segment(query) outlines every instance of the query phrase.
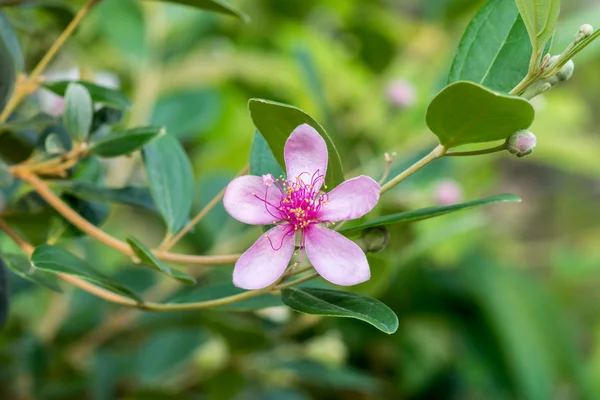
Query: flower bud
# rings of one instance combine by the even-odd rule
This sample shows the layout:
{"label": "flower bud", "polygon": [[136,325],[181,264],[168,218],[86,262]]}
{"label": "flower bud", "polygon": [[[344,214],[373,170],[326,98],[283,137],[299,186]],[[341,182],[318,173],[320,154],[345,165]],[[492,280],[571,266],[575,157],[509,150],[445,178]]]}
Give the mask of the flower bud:
{"label": "flower bud", "polygon": [[274,177],[270,174],[264,174],[266,175],[262,175],[263,184],[267,187],[270,187],[275,181]]}
{"label": "flower bud", "polygon": [[523,157],[533,152],[536,146],[536,136],[532,133],[526,130],[521,130],[516,132],[507,139],[507,150],[518,157]]}
{"label": "flower bud", "polygon": [[573,74],[574,70],[574,64],[573,60],[569,60],[559,71],[556,76],[560,81],[565,81],[569,79],[570,79]]}
{"label": "flower bud", "polygon": [[360,238],[356,241],[357,243],[365,253],[369,252],[374,253],[382,251],[386,247],[389,242],[390,236],[389,231],[384,227],[374,227],[376,228],[365,229],[362,234]]}
{"label": "flower bud", "polygon": [[434,193],[435,199],[437,204],[443,206],[447,206],[459,203],[463,197],[463,192],[462,187],[459,182],[452,179],[446,179],[437,183],[434,189]]}
{"label": "flower bud", "polygon": [[581,25],[578,32],[575,36],[575,38],[574,42],[577,43],[581,42],[584,39],[592,35],[594,31],[594,29],[592,25],[588,24],[585,24]]}
{"label": "flower bud", "polygon": [[406,80],[399,79],[390,83],[387,88],[387,93],[388,97],[392,104],[399,108],[405,108],[410,106],[414,104],[416,100],[416,95],[414,86],[410,82]]}
{"label": "flower bud", "polygon": [[[560,82],[570,79],[573,74],[574,70],[574,62],[571,60],[567,61],[555,75],[545,80],[552,85],[555,85]],[[557,55],[550,58],[549,65],[551,65],[557,61],[560,56]]]}

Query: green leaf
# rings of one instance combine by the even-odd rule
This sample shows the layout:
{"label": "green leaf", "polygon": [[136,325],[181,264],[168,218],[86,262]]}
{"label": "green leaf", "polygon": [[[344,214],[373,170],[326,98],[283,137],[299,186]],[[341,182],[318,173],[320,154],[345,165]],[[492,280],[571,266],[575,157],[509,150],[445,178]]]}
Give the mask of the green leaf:
{"label": "green leaf", "polygon": [[10,294],[10,290],[8,276],[4,262],[0,258],[0,330],[3,328],[8,318],[9,308]]}
{"label": "green leaf", "polygon": [[142,4],[138,1],[126,0],[103,0],[98,2],[88,20],[91,25],[96,26],[101,37],[113,47],[117,51],[120,58],[130,62],[140,62],[147,57],[149,46],[147,42],[147,32],[149,28],[147,23]]}
{"label": "green leaf", "polygon": [[142,386],[154,387],[159,386],[168,378],[181,372],[191,360],[196,349],[204,342],[208,339],[207,333],[196,328],[192,329],[172,329],[159,331],[150,336],[141,347],[136,371],[139,382]]}
{"label": "green leaf", "polygon": [[[287,370],[293,374],[296,379],[312,386],[316,386],[330,390],[343,390],[365,392],[369,393],[376,392],[380,389],[380,383],[375,377],[363,370],[348,366],[329,366],[319,362],[299,359],[296,359],[276,364],[277,368]],[[282,400],[279,396],[269,400]],[[367,398],[377,397],[375,396],[363,396]]]}
{"label": "green leaf", "polygon": [[260,132],[267,142],[280,166],[285,170],[284,151],[284,146],[286,141],[294,129],[300,125],[306,123],[319,132],[326,142],[328,151],[328,168],[325,180],[326,185],[333,189],[343,181],[343,170],[341,160],[338,152],[330,137],[320,125],[308,114],[299,108],[289,105],[261,99],[251,99],[249,102],[249,108],[251,116],[255,126]]}
{"label": "green leaf", "polygon": [[64,153],[66,149],[65,148],[61,140],[59,135],[55,133],[50,133],[46,138],[44,142],[44,148],[47,154],[54,155]]}
{"label": "green leaf", "polygon": [[33,266],[30,260],[26,256],[19,254],[6,253],[1,255],[1,257],[7,267],[18,276],[24,279],[47,288],[58,293],[63,293],[54,275],[37,269]]}
{"label": "green leaf", "polygon": [[70,181],[62,180],[53,182],[53,187],[56,187],[60,192],[71,194],[76,197],[81,199],[100,202],[124,204],[144,208],[153,212],[157,212],[153,202],[152,197],[148,188],[131,186],[122,188],[108,188],[100,186],[90,182],[71,180]]}
{"label": "green leaf", "polygon": [[372,325],[384,332],[390,334],[394,333],[398,328],[398,319],[395,313],[387,306],[378,300],[365,296],[353,293],[326,289],[300,288],[288,288],[282,290],[281,297],[282,301],[291,308],[297,311],[309,314],[339,317],[343,317],[359,319]]}
{"label": "green leaf", "polygon": [[529,34],[532,46],[538,60],[540,59],[544,48],[553,35],[560,11],[560,0],[515,0],[517,6]]}
{"label": "green leaf", "polygon": [[503,0],[489,0],[480,9],[467,27],[460,43],[451,67],[448,79],[448,84],[463,80],[475,82],[495,91],[507,93],[515,87],[528,72],[532,49],[526,28],[514,2]]}
{"label": "green leaf", "polygon": [[128,154],[132,152],[140,149],[155,138],[165,134],[164,128],[153,126],[141,127],[111,133],[98,139],[93,139],[90,144],[89,152],[100,157],[116,157]]}
{"label": "green leaf", "polygon": [[151,192],[156,206],[166,222],[168,230],[168,235],[172,235],[181,229],[188,219],[194,194],[194,183],[191,165],[186,153],[177,139],[170,135],[165,135],[160,138],[151,142],[143,148],[144,162]]}
{"label": "green leaf", "polygon": [[165,126],[168,132],[179,139],[186,139],[198,137],[205,133],[214,127],[218,121],[223,111],[223,100],[221,95],[217,91],[208,89],[198,89],[192,90],[186,89],[186,90],[169,93],[159,98],[154,108],[151,119],[152,124],[161,126]]}
{"label": "green leaf", "polygon": [[264,138],[258,130],[255,133],[251,149],[249,166],[250,164],[250,174],[253,175],[259,176],[267,174],[271,174],[276,177],[278,177],[285,174],[278,163]]}
{"label": "green leaf", "polygon": [[427,110],[426,121],[432,132],[438,137],[441,144],[447,149],[466,144],[492,141],[505,139],[513,133],[519,130],[528,128],[533,121],[535,112],[531,104],[526,100],[512,96],[498,94],[474,83],[463,81],[452,84],[443,89],[432,101]]}
{"label": "green leaf", "polygon": [[0,159],[0,188],[3,188],[11,186],[13,182],[13,177],[10,171],[9,166]]}
{"label": "green leaf", "polygon": [[10,57],[15,66],[19,70],[23,70],[24,62],[22,51],[16,34],[10,22],[3,12],[0,12],[0,40],[3,44],[5,49]]}
{"label": "green leaf", "polygon": [[345,234],[350,234],[370,228],[405,222],[414,222],[436,217],[463,210],[490,204],[505,202],[520,202],[521,198],[513,194],[504,194],[464,203],[447,206],[425,208],[416,210],[387,215],[359,225],[340,230]]}
{"label": "green leaf", "polygon": [[76,256],[61,248],[51,245],[44,244],[37,247],[32,255],[31,261],[36,268],[43,271],[55,274],[63,274],[75,276],[102,287],[118,294],[128,297],[137,301],[141,301],[139,297],[133,292],[114,279],[96,270],[84,260]]}
{"label": "green leaf", "polygon": [[131,106],[131,102],[125,94],[119,90],[100,86],[93,83],[82,81],[57,81],[57,82],[44,83],[44,87],[60,96],[64,96],[70,83],[76,83],[86,88],[94,102],[112,106],[119,109],[129,109]]}
{"label": "green leaf", "polygon": [[249,22],[250,20],[249,16],[232,6],[225,2],[221,0],[157,0],[160,1],[178,4],[185,5],[201,9],[212,11],[237,17],[245,22]]}
{"label": "green leaf", "polygon": [[0,13],[0,111],[4,109],[13,92],[17,77],[17,66],[18,60],[15,60],[15,43],[19,49],[17,40],[11,25],[4,15],[5,14]]}
{"label": "green leaf", "polygon": [[91,126],[93,115],[92,102],[89,91],[83,86],[77,83],[70,83],[66,89],[65,98],[65,109],[63,119],[65,127],[72,138],[77,141],[85,141],[88,137]]}
{"label": "green leaf", "polygon": [[173,270],[157,259],[147,247],[136,239],[132,237],[128,237],[126,240],[134,252],[143,264],[152,267],[160,272],[181,282],[187,284],[195,284],[196,280],[193,276],[183,273],[177,270]]}

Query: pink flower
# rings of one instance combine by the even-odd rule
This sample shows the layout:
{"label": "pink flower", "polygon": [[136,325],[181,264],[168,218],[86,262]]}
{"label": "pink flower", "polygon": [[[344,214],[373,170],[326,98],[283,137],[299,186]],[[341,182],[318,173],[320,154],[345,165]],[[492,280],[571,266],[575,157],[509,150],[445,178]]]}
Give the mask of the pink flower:
{"label": "pink flower", "polygon": [[326,227],[331,222],[358,218],[369,212],[378,203],[380,186],[368,176],[361,176],[347,180],[328,193],[321,191],[327,167],[328,154],[326,144],[318,132],[306,123],[293,130],[285,145],[284,152],[288,181],[282,177],[276,179],[271,175],[238,177],[228,185],[223,200],[225,208],[232,217],[247,224],[256,225],[277,224],[253,244],[237,261],[233,275],[233,281],[236,286],[246,289],[258,289],[266,287],[275,282],[285,271],[295,251],[297,238],[300,247],[320,275],[332,283],[346,286],[358,284],[370,278],[369,266],[365,255],[359,246],[339,233]]}
{"label": "pink flower", "polygon": [[396,106],[400,108],[405,108],[410,106],[414,104],[416,100],[416,95],[414,86],[408,81],[403,79],[399,79],[390,83],[387,88],[387,94],[390,101]]}
{"label": "pink flower", "polygon": [[462,186],[456,181],[452,179],[446,179],[437,183],[434,190],[434,195],[437,203],[442,206],[447,206],[459,203],[463,197],[463,193]]}

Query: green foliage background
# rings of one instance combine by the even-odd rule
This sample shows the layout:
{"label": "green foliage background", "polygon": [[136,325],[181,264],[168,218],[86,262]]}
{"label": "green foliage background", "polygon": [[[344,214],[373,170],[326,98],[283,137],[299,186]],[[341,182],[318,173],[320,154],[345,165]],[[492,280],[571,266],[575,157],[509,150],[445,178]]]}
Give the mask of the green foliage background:
{"label": "green foliage background", "polygon": [[[597,155],[600,150],[600,45],[593,45],[577,56],[575,77],[533,101],[538,115],[531,129],[539,139],[534,154],[521,160],[507,154],[438,160],[385,196],[376,212],[388,214],[436,205],[435,186],[450,177],[462,185],[465,201],[502,193],[516,193],[524,202],[500,204],[391,228],[391,241],[384,252],[369,256],[374,279],[349,290],[380,298],[398,314],[401,328],[390,337],[359,321],[305,316],[276,309],[238,312],[212,311],[169,314],[133,313],[122,329],[105,336],[102,329],[118,315],[118,308],[68,286],[62,296],[11,275],[12,307],[8,326],[0,333],[0,398],[5,399],[293,399],[499,399],[600,398],[600,246],[600,162]],[[186,145],[195,177],[195,211],[208,202],[247,162],[255,129],[246,105],[249,98],[264,98],[292,104],[305,110],[324,126],[340,152],[346,176],[365,174],[378,178],[385,168],[382,153],[396,151],[395,171],[426,153],[436,142],[425,123],[425,110],[432,97],[444,86],[458,41],[481,1],[230,0],[252,18],[250,24],[231,17],[150,1],[102,0],[51,67],[56,73],[79,65],[85,75],[104,70],[115,73],[134,104],[122,124],[124,129],[142,123],[164,125]],[[24,44],[26,65],[31,68],[70,19],[79,2],[56,2],[56,7],[5,8]],[[196,254],[243,251],[262,232],[232,220],[219,205],[178,248]],[[87,238],[77,248],[87,261],[141,292],[160,278],[154,272],[122,263],[118,254]],[[125,206],[113,207],[103,227],[119,237],[133,236],[153,246],[159,243],[165,228],[155,214]],[[552,53],[562,52],[582,22],[600,26],[600,7],[586,0],[564,2]],[[107,183],[112,186],[146,182],[139,156],[106,162]],[[412,82],[418,95],[414,104],[400,110],[388,100],[385,88],[397,78]],[[231,265],[206,271],[196,266],[185,270],[205,284],[230,281]],[[0,136],[0,153],[17,157],[23,148],[8,135]],[[252,308],[280,304],[278,298],[257,298]],[[35,233],[46,210],[40,209],[38,218],[26,222]],[[9,239],[0,235],[2,249],[14,248]],[[176,296],[195,296],[187,288]]]}

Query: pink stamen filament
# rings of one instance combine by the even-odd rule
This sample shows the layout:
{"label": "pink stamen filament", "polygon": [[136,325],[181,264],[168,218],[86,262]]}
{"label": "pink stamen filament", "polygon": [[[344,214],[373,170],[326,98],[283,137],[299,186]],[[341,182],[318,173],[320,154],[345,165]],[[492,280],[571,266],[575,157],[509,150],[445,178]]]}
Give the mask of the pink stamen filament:
{"label": "pink stamen filament", "polygon": [[[298,231],[302,232],[300,247],[302,247],[304,256],[304,237],[303,230],[314,224],[328,221],[320,221],[317,217],[319,213],[328,201],[328,197],[326,193],[318,190],[318,185],[321,180],[324,180],[324,175],[319,174],[319,169],[312,176],[308,184],[300,178],[309,172],[304,172],[296,177],[295,181],[291,181],[285,180],[281,175],[279,179],[273,179],[273,183],[269,181],[269,185],[265,184],[265,190],[264,199],[255,194],[252,195],[264,203],[266,211],[274,218],[273,223],[281,222],[287,231],[282,238],[279,247],[275,248],[269,237],[272,249],[279,250],[283,244],[284,238]],[[268,200],[268,191],[271,186],[275,186],[280,191],[281,199],[278,205],[274,204]]]}

